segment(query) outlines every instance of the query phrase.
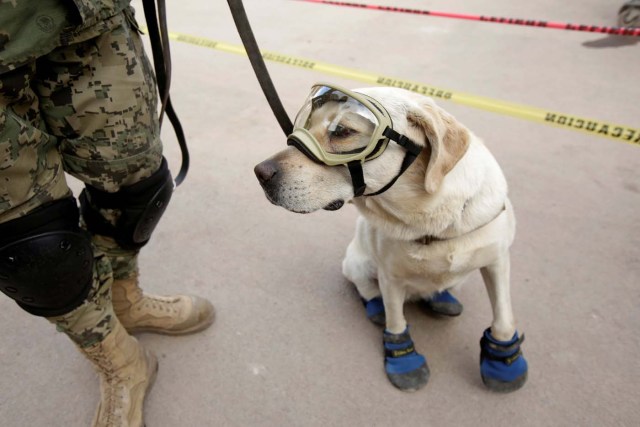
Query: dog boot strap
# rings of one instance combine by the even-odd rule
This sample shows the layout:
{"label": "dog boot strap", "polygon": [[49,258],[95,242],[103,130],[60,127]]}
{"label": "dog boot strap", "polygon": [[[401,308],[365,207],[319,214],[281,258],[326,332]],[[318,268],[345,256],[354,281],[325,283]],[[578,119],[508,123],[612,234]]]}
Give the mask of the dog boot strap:
{"label": "dog boot strap", "polygon": [[383,340],[385,353],[385,368],[388,374],[405,374],[417,370],[426,364],[426,358],[415,351],[415,347],[407,329],[401,334],[392,334],[385,331]]}
{"label": "dog boot strap", "polygon": [[481,357],[486,359],[503,362],[510,365],[522,355],[520,347],[525,338],[525,334],[519,337],[516,331],[513,338],[509,341],[496,341],[490,334],[490,329],[488,328],[485,332],[480,342],[481,348]]}

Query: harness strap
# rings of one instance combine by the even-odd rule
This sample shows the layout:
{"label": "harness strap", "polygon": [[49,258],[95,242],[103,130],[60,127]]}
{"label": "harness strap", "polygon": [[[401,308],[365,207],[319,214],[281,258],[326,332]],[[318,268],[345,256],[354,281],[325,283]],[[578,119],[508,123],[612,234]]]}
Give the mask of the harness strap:
{"label": "harness strap", "polygon": [[[180,185],[185,178],[189,167],[189,153],[184,132],[178,117],[172,105],[169,93],[171,76],[171,61],[169,39],[166,16],[166,7],[165,0],[147,0],[143,0],[143,7],[150,37],[154,66],[161,102],[161,108],[159,116],[159,123],[161,128],[165,112],[174,130],[181,152],[182,158],[182,162],[180,170],[174,181],[176,187]],[[157,1],[157,12],[156,9],[156,1]]]}
{"label": "harness strap", "polygon": [[492,342],[484,336],[482,338],[480,343],[481,345],[481,358],[502,362],[510,365],[523,355],[520,346],[524,340],[524,334],[516,340],[516,341],[507,345],[502,345]]}

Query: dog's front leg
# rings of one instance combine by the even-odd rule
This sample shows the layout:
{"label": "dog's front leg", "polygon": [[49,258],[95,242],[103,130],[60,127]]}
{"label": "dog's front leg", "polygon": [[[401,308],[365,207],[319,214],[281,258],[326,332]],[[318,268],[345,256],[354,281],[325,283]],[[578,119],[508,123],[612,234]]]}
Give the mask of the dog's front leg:
{"label": "dog's front leg", "polygon": [[493,321],[491,327],[491,333],[494,338],[504,341],[511,339],[515,332],[515,324],[511,302],[510,291],[510,260],[508,252],[494,264],[481,268],[481,272],[491,304],[493,312]]}
{"label": "dog's front leg", "polygon": [[403,313],[403,309],[406,296],[406,289],[400,279],[391,277],[379,270],[378,274],[380,290],[381,291],[385,310],[386,324],[386,329],[389,333],[398,334],[403,333],[407,328],[407,324]]}
{"label": "dog's front leg", "polygon": [[481,268],[481,273],[490,299],[493,312],[493,321],[491,327],[486,329],[480,342],[481,350],[481,356],[480,360],[482,380],[486,386],[495,391],[508,392],[518,389],[526,382],[528,369],[528,365],[522,354],[520,346],[525,336],[519,337],[515,327],[515,323],[511,304],[510,289],[510,260],[508,250],[495,263]]}
{"label": "dog's front leg", "polygon": [[403,314],[403,308],[406,295],[406,289],[403,283],[379,271],[378,276],[385,310],[386,328],[383,334],[383,342],[385,354],[385,370],[390,381],[394,386],[404,391],[415,391],[426,385],[429,377],[429,371],[426,360],[423,356],[416,351]]}

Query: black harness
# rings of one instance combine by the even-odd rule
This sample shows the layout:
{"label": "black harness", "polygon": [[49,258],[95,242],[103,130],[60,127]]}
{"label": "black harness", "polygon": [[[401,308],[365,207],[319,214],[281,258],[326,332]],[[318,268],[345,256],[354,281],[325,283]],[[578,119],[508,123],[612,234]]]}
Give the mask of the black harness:
{"label": "black harness", "polygon": [[379,190],[373,193],[365,194],[366,186],[363,173],[362,161],[353,161],[347,164],[351,177],[354,189],[354,197],[365,196],[373,196],[378,195],[388,190],[410,166],[416,159],[421,152],[423,147],[416,144],[407,137],[388,127],[383,133],[384,136],[397,143],[406,149],[406,153],[398,173],[392,180]]}
{"label": "black harness", "polygon": [[[346,164],[348,168],[351,178],[355,197],[366,196],[373,196],[378,195],[388,190],[416,159],[421,152],[423,148],[415,143],[407,137],[387,127],[382,135],[390,140],[394,141],[406,149],[406,153],[398,173],[392,180],[379,190],[373,193],[365,194],[366,186],[362,165],[363,161],[359,160],[352,161]],[[295,138],[288,138],[287,144],[296,148],[312,161],[319,164],[324,164],[300,142]],[[378,143],[377,147],[373,151],[364,161],[366,161],[375,155],[384,144],[386,140],[382,139]],[[353,150],[356,152],[362,150]]]}

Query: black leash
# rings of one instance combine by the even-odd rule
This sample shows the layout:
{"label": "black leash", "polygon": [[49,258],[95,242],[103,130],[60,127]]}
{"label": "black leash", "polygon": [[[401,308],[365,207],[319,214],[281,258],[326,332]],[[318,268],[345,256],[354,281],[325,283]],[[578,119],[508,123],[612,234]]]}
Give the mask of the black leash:
{"label": "black leash", "polygon": [[[174,181],[176,186],[180,185],[186,177],[189,166],[189,154],[185,136],[180,122],[171,102],[169,93],[171,76],[171,61],[169,41],[169,34],[167,26],[165,1],[163,0],[143,0],[143,7],[148,28],[152,50],[154,66],[162,106],[159,117],[160,126],[162,126],[163,117],[165,112],[173,128],[180,147],[182,158],[182,162],[180,170]],[[156,9],[156,1],[157,1],[157,12]]]}
{"label": "black leash", "polygon": [[241,0],[227,0],[237,29],[246,51],[255,74],[266,98],[279,124],[286,136],[289,136],[293,130],[293,125],[282,104],[273,84],[254,36],[249,23],[243,4]]}
{"label": "black leash", "polygon": [[[283,106],[275,89],[252,31],[243,5],[242,0],[227,0],[237,29],[259,83],[270,106],[283,131],[287,137],[293,132],[293,125]],[[355,161],[347,164],[352,180],[355,196],[374,196],[382,193],[389,189],[417,158],[423,148],[389,128],[384,132],[384,136],[403,146],[407,151],[399,172],[390,182],[381,189],[373,193],[364,194],[366,187],[361,161]],[[289,140],[287,145],[293,145],[314,161],[314,156],[309,154],[302,144],[296,144]]]}

